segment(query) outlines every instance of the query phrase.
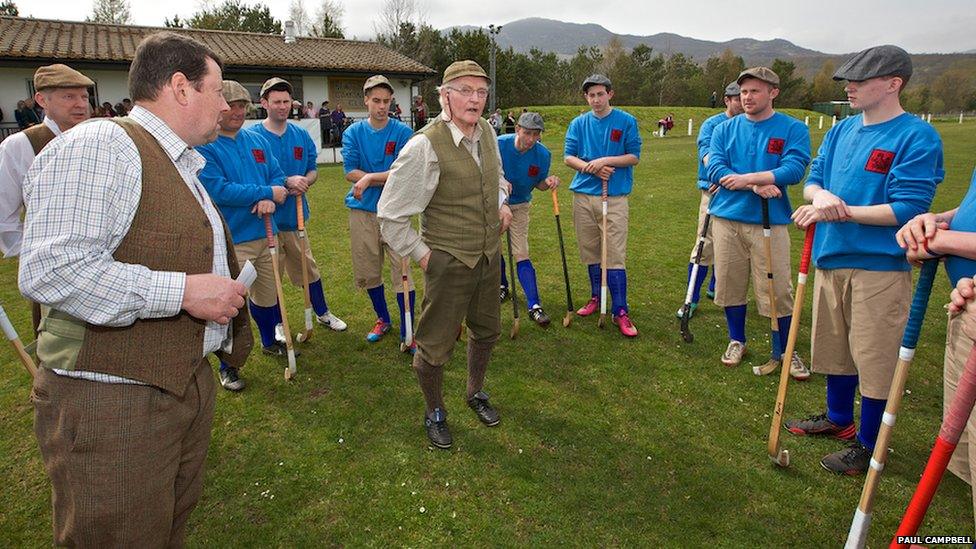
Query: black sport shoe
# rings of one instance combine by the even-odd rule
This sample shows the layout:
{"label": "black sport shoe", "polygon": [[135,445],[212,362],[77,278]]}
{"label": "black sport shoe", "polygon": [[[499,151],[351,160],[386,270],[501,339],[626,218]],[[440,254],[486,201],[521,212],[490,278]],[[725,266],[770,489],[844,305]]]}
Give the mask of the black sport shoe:
{"label": "black sport shoe", "polygon": [[245,382],[239,377],[237,368],[232,367],[228,367],[219,371],[220,382],[223,388],[227,390],[236,392],[245,389]]}
{"label": "black sport shoe", "polygon": [[793,434],[804,436],[820,436],[831,437],[843,440],[852,440],[856,434],[856,424],[853,422],[845,426],[840,426],[829,420],[826,413],[814,415],[804,419],[794,419],[786,421],[786,428]]}
{"label": "black sport shoe", "polygon": [[497,412],[488,402],[489,397],[484,391],[479,391],[474,396],[467,400],[468,406],[474,411],[481,422],[490,427],[500,423],[500,419]]}
{"label": "black sport shoe", "polygon": [[836,474],[841,474],[851,476],[857,476],[865,474],[869,466],[872,455],[872,451],[865,447],[859,442],[854,442],[846,448],[830,454],[824,457],[820,462],[822,467],[826,470]]}
{"label": "black sport shoe", "polygon": [[550,324],[551,320],[541,307],[536,307],[529,310],[529,315],[532,320],[542,327],[546,327]]}
{"label": "black sport shoe", "polygon": [[446,421],[446,412],[436,407],[430,415],[425,415],[424,422],[429,440],[433,446],[443,449],[449,449],[452,445],[453,440]]}
{"label": "black sport shoe", "polygon": [[500,286],[500,301],[503,302],[509,297],[510,293],[509,288],[506,286]]}
{"label": "black sport shoe", "polygon": [[[276,341],[275,343],[262,349],[264,353],[269,355],[276,356],[287,356],[287,346],[283,343]],[[294,353],[296,357],[301,355],[300,351],[294,348]]]}

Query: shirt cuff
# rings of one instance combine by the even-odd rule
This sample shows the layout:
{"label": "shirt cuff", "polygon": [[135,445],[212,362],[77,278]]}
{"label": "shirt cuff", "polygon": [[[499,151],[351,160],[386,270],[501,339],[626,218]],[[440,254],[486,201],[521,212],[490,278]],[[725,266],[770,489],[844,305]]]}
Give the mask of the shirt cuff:
{"label": "shirt cuff", "polygon": [[895,216],[899,226],[903,225],[920,213],[924,212],[924,210],[919,211],[917,207],[907,202],[900,201],[889,203],[889,204]]}
{"label": "shirt cuff", "polygon": [[165,318],[175,316],[180,312],[185,289],[186,277],[185,273],[163,271],[150,271],[150,285],[148,293],[146,310],[139,317],[144,318]]}
{"label": "shirt cuff", "polygon": [[410,252],[410,256],[415,262],[419,264],[420,262],[431,250],[423,241],[419,241],[412,251]]}

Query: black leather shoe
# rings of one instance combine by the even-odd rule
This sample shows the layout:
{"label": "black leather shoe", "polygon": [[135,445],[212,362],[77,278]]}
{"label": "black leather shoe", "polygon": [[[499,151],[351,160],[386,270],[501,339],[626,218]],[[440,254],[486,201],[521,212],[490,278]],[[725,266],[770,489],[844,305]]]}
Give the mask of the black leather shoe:
{"label": "black leather shoe", "polygon": [[503,302],[509,297],[510,293],[509,288],[506,286],[500,286],[500,301]]}
{"label": "black leather shoe", "polygon": [[471,398],[467,400],[468,406],[474,411],[481,422],[490,427],[500,423],[500,419],[497,412],[488,402],[489,397],[484,391],[479,391]]}
{"label": "black leather shoe", "polygon": [[546,327],[550,324],[551,320],[541,307],[536,307],[529,310],[529,315],[532,320],[542,327]]}
{"label": "black leather shoe", "polygon": [[446,412],[437,407],[430,415],[426,415],[424,419],[424,423],[429,440],[433,446],[443,449],[449,449],[452,445],[453,440],[446,421]]}

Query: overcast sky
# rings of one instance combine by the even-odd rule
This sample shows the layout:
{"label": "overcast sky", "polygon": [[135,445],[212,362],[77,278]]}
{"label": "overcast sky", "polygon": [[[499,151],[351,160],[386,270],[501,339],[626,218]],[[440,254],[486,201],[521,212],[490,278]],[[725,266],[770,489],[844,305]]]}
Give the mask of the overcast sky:
{"label": "overcast sky", "polygon": [[[881,43],[895,43],[914,53],[928,52],[949,53],[976,49],[976,0],[872,0],[857,2],[836,0],[804,1],[791,0],[734,2],[715,0],[493,0],[478,2],[470,0],[418,0],[425,5],[426,20],[436,27],[499,24],[526,17],[544,17],[579,23],[597,23],[614,33],[642,35],[669,32],[700,39],[719,41],[740,37],[761,39],[784,38],[800,46],[830,53],[852,52]],[[161,26],[165,17],[174,15],[189,16],[201,6],[200,0],[129,0],[134,24]],[[53,19],[83,20],[91,11],[91,0],[16,0],[22,15]],[[374,24],[385,0],[338,0],[346,6],[342,21],[348,36],[366,39],[374,35]],[[276,18],[286,20],[291,0],[265,1]],[[314,15],[318,0],[303,0],[308,10]],[[243,0],[252,5],[257,0]]]}

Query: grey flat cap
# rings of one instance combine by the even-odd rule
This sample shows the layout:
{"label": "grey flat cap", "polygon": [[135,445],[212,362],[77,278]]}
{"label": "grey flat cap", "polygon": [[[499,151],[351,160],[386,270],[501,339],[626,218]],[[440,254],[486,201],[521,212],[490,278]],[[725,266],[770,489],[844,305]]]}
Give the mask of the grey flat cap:
{"label": "grey flat cap", "polygon": [[733,81],[727,85],[723,94],[727,97],[739,96],[741,94],[740,89],[738,82]]}
{"label": "grey flat cap", "polygon": [[608,90],[610,90],[612,86],[610,79],[604,75],[600,74],[593,74],[585,79],[581,87],[583,92],[586,93],[589,87],[596,85],[603,85]]}
{"label": "grey flat cap", "polygon": [[755,78],[765,82],[775,87],[779,87],[780,80],[777,74],[768,67],[758,66],[760,67],[755,67],[749,68],[741,72],[736,81],[736,83],[740,85],[747,78]]}
{"label": "grey flat cap", "polygon": [[898,76],[904,79],[910,77],[913,71],[912,62],[908,53],[900,47],[892,45],[881,45],[864,50],[856,54],[841,66],[833,75],[833,80],[862,81],[881,76]]}
{"label": "grey flat cap", "polygon": [[533,112],[526,112],[521,114],[518,120],[517,125],[523,128],[522,129],[544,131],[544,122],[542,117],[539,113]]}

